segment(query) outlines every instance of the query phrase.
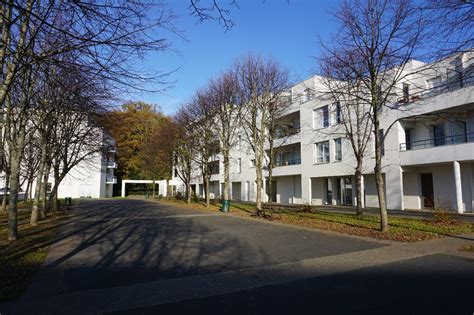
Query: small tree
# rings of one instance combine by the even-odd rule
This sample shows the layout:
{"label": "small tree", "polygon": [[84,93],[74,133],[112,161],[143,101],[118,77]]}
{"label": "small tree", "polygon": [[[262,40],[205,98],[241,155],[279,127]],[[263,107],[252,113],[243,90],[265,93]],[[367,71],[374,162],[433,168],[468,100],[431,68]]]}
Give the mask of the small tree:
{"label": "small tree", "polygon": [[241,117],[244,112],[244,106],[238,102],[238,86],[235,72],[232,70],[222,74],[221,76],[209,83],[209,98],[214,116],[216,126],[216,133],[220,143],[220,148],[222,153],[224,170],[224,193],[223,191],[224,200],[230,200],[230,152],[236,142],[241,120]]}
{"label": "small tree", "polygon": [[375,165],[374,170],[378,196],[382,231],[388,231],[388,224],[387,209],[385,199],[385,186],[382,168],[383,147],[384,139],[390,128],[382,130],[381,125],[381,115],[382,111],[391,109],[395,101],[393,97],[402,81],[412,74],[407,70],[407,66],[422,47],[425,23],[422,17],[422,12],[409,0],[392,1],[388,0],[357,0],[349,2],[345,0],[334,15],[340,26],[336,34],[332,37],[330,45],[325,45],[325,50],[328,58],[334,58],[333,65],[352,79],[345,84],[356,84],[349,89],[355,93],[350,96],[350,101],[356,98],[362,103],[368,106],[375,147]]}
{"label": "small tree", "polygon": [[175,116],[174,120],[176,128],[176,133],[173,150],[174,156],[174,169],[181,180],[182,180],[186,187],[186,192],[187,204],[191,203],[191,197],[192,193],[191,188],[191,182],[194,169],[193,168],[194,161],[197,159],[197,152],[195,135],[191,127],[192,121],[189,114],[185,108],[181,108]]}
{"label": "small tree", "polygon": [[257,190],[256,195],[256,210],[259,215],[262,213],[262,201],[263,173],[265,157],[265,145],[268,138],[268,127],[276,108],[281,100],[281,96],[288,87],[288,72],[273,59],[265,60],[259,56],[250,55],[237,61],[235,65],[239,87],[239,99],[242,104],[246,108],[245,113],[242,117],[242,125],[255,158],[256,186]]}

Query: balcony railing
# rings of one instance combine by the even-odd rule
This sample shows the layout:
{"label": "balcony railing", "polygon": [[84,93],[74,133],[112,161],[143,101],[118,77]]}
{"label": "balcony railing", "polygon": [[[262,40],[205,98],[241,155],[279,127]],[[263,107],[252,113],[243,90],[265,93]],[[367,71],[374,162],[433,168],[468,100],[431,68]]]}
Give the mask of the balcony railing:
{"label": "balcony railing", "polygon": [[459,144],[471,142],[474,142],[474,133],[465,133],[467,134],[450,135],[452,136],[440,137],[432,138],[404,143],[400,143],[400,151],[405,151],[421,149],[429,148],[448,145]]}
{"label": "balcony railing", "polygon": [[299,133],[300,131],[300,127],[298,126],[293,126],[295,127],[291,127],[279,129],[275,132],[275,138],[278,139],[289,137]]}
{"label": "balcony railing", "polygon": [[115,176],[107,176],[106,179],[106,183],[111,184],[116,184],[117,182],[117,177]]}
{"label": "balcony railing", "polygon": [[275,162],[275,167],[286,166],[293,165],[297,165],[301,164],[301,158],[295,158],[293,159],[278,161]]}

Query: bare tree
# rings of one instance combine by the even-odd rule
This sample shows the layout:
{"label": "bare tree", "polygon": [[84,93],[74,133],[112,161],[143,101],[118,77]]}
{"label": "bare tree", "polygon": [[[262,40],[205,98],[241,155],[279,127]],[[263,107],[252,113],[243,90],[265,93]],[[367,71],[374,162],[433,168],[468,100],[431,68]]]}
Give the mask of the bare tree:
{"label": "bare tree", "polygon": [[352,76],[352,70],[345,67],[339,67],[337,60],[328,56],[329,57],[322,57],[320,66],[324,77],[322,81],[327,91],[322,91],[322,96],[330,99],[333,103],[333,109],[335,113],[335,123],[339,124],[336,131],[349,141],[356,161],[355,169],[356,189],[357,196],[356,213],[359,215],[363,214],[362,193],[362,181],[364,161],[367,155],[367,149],[370,143],[373,126],[370,113],[370,108],[366,102],[359,98],[363,84],[359,78]]}
{"label": "bare tree", "polygon": [[198,152],[195,157],[194,161],[200,168],[204,184],[206,199],[206,205],[210,206],[210,183],[212,175],[216,174],[219,167],[219,161],[218,156],[220,152],[220,143],[218,139],[216,139],[215,116],[215,112],[212,105],[212,101],[208,90],[202,90],[197,92],[192,101],[185,107],[192,120],[192,122],[188,128],[192,128],[195,141],[196,148]]}
{"label": "bare tree", "polygon": [[174,154],[174,169],[179,178],[182,180],[186,187],[186,193],[187,204],[191,203],[192,190],[191,189],[191,182],[194,169],[194,162],[197,158],[196,141],[195,135],[191,127],[192,125],[192,120],[188,112],[182,107],[174,117],[176,129],[176,133],[173,152]]}
{"label": "bare tree", "polygon": [[224,175],[224,190],[223,194],[224,200],[230,200],[230,151],[235,146],[240,125],[241,117],[244,114],[245,108],[238,100],[238,86],[235,72],[231,70],[224,73],[219,77],[209,83],[209,97],[214,115],[216,133],[219,140],[223,159]]}
{"label": "bare tree", "polygon": [[431,50],[435,59],[440,59],[454,54],[471,50],[474,46],[474,2],[470,1],[456,0],[428,0],[423,2],[419,5],[419,9],[422,10],[427,21],[427,30],[429,35],[425,43],[426,47]]}
{"label": "bare tree", "polygon": [[375,145],[375,165],[374,170],[378,195],[382,231],[388,231],[388,221],[385,197],[385,186],[382,167],[383,143],[389,129],[381,129],[381,116],[383,111],[392,109],[395,101],[393,96],[401,84],[410,74],[407,70],[407,66],[422,48],[425,22],[422,17],[422,12],[409,0],[356,0],[350,2],[345,0],[334,15],[340,27],[332,37],[330,45],[325,45],[326,57],[334,59],[333,64],[352,79],[346,84],[360,84],[361,88],[353,87],[349,89],[358,92],[351,95],[351,100],[355,98],[368,105]]}
{"label": "bare tree", "polygon": [[239,99],[246,108],[245,115],[242,116],[242,125],[255,158],[256,184],[256,209],[258,215],[262,214],[262,201],[263,173],[265,157],[265,145],[268,138],[268,124],[272,119],[275,107],[281,100],[282,93],[288,88],[288,72],[273,59],[265,60],[259,56],[250,55],[241,59],[236,62],[236,70],[239,87]]}
{"label": "bare tree", "polygon": [[[75,53],[74,58],[67,59],[65,65],[73,64],[82,66],[83,70],[96,77],[100,77],[111,86],[126,89],[131,87],[141,89],[149,79],[153,82],[162,82],[163,74],[137,71],[130,60],[147,52],[167,49],[169,44],[165,39],[157,36],[156,30],[176,31],[172,24],[175,17],[162,5],[157,6],[150,2],[134,1],[120,1],[116,4],[108,3],[100,6],[95,3],[72,1],[49,1],[29,0],[21,2],[10,0],[1,3],[0,30],[1,34],[0,57],[0,104],[5,115],[6,139],[4,146],[8,151],[9,166],[6,170],[9,174],[10,199],[9,208],[9,240],[16,240],[18,236],[16,225],[16,212],[17,194],[19,190],[19,175],[22,155],[29,133],[33,132],[28,116],[34,106],[33,97],[38,80],[37,72],[41,65],[55,62],[58,56]],[[153,19],[148,18],[148,14],[153,7],[157,8],[158,15]]]}

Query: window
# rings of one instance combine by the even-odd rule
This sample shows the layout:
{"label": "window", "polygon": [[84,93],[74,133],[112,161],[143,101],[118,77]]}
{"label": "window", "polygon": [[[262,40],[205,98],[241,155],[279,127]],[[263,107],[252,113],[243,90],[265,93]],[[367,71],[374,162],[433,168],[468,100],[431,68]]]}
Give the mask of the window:
{"label": "window", "polygon": [[445,145],[445,131],[444,124],[439,124],[437,125],[433,125],[432,128],[433,137],[434,141],[433,142],[434,146],[440,146]]}
{"label": "window", "polygon": [[217,139],[217,141],[212,142],[209,147],[209,154],[212,155],[216,155],[220,153],[220,143]]}
{"label": "window", "polygon": [[406,83],[403,83],[403,99],[405,102],[409,102],[410,98],[410,85]]}
{"label": "window", "polygon": [[441,86],[442,80],[441,81],[441,76],[437,76],[431,79],[428,79],[428,88],[433,91],[434,91],[438,90]]}
{"label": "window", "polygon": [[256,160],[255,159],[251,159],[250,163],[251,161],[251,167],[255,167],[256,163]]}
{"label": "window", "polygon": [[383,129],[379,129],[379,134],[378,134],[380,145],[381,150],[381,154],[383,157],[385,153],[384,136],[384,131]]}
{"label": "window", "polygon": [[405,150],[411,150],[412,147],[411,142],[412,134],[412,129],[405,129]]}
{"label": "window", "polygon": [[239,150],[243,149],[242,148],[242,136],[240,135],[238,135],[238,143],[237,145]]}
{"label": "window", "polygon": [[317,129],[318,128],[324,128],[329,127],[329,110],[328,106],[325,106],[320,108],[313,111],[313,128]]}
{"label": "window", "polygon": [[467,129],[466,122],[464,121],[453,121],[452,124],[452,137],[453,141],[452,141],[454,144],[467,142]]}
{"label": "window", "polygon": [[178,177],[178,170],[176,167],[174,170],[174,177]]}
{"label": "window", "polygon": [[335,150],[334,161],[342,161],[342,143],[341,138],[337,138],[339,139],[334,139],[334,144]]}
{"label": "window", "polygon": [[211,175],[219,174],[219,161],[213,161],[208,163],[208,168]]}
{"label": "window", "polygon": [[316,148],[316,163],[328,163],[330,158],[329,149],[329,141],[323,141],[325,142],[320,142],[315,144]]}
{"label": "window", "polygon": [[335,107],[335,119],[334,119],[336,124],[338,124],[342,122],[342,115],[340,102],[336,102]]}
{"label": "window", "polygon": [[241,158],[238,158],[237,161],[237,173],[241,173]]}

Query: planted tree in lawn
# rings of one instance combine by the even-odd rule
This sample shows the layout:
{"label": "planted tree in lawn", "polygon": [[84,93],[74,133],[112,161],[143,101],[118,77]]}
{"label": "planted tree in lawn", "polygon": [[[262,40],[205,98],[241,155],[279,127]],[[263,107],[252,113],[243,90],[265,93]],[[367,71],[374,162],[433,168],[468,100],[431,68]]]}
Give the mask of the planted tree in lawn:
{"label": "planted tree in lawn", "polygon": [[211,178],[216,172],[216,164],[218,169],[220,146],[219,139],[216,138],[215,115],[216,115],[212,105],[212,101],[208,90],[202,90],[197,92],[195,96],[189,104],[184,108],[190,116],[192,123],[188,126],[192,130],[197,152],[194,162],[197,164],[201,172],[203,179],[206,198],[206,205],[210,207],[210,184]]}
{"label": "planted tree in lawn", "polygon": [[239,100],[245,108],[245,115],[242,115],[242,126],[246,134],[248,142],[254,155],[255,161],[256,183],[256,211],[258,215],[262,215],[262,199],[263,175],[265,156],[265,145],[268,138],[268,127],[273,118],[274,109],[282,100],[281,96],[288,87],[288,72],[274,60],[270,59],[266,60],[259,56],[250,55],[237,61],[235,65],[237,78],[239,86]]}
{"label": "planted tree in lawn", "polygon": [[348,85],[355,85],[346,90],[357,92],[350,96],[349,103],[355,98],[360,102],[368,105],[371,125],[375,146],[375,165],[374,169],[379,203],[381,224],[380,229],[386,232],[388,228],[388,219],[384,192],[385,188],[382,166],[383,155],[382,150],[385,137],[388,131],[381,128],[381,115],[384,110],[391,110],[396,101],[393,96],[397,91],[402,81],[412,74],[407,71],[407,66],[412,58],[414,58],[422,47],[425,23],[420,10],[409,0],[390,1],[386,0],[356,0],[354,1],[344,1],[336,12],[335,17],[339,25],[337,32],[333,35],[329,44],[325,45],[326,58],[333,58],[333,66],[339,69],[332,69],[333,73],[344,73],[341,79],[349,77]]}
{"label": "planted tree in lawn", "polygon": [[232,69],[224,73],[216,79],[210,81],[208,94],[214,116],[216,129],[216,134],[220,144],[220,152],[222,153],[224,172],[224,190],[223,194],[224,200],[230,200],[230,151],[235,145],[238,138],[238,132],[240,129],[241,117],[245,112],[245,108],[238,99],[238,84],[236,74]]}
{"label": "planted tree in lawn", "polygon": [[373,126],[370,113],[370,106],[366,103],[364,99],[359,97],[362,93],[364,86],[362,81],[358,76],[354,76],[353,68],[361,66],[358,54],[349,54],[339,59],[348,60],[352,60],[353,67],[340,66],[338,59],[334,58],[330,56],[323,56],[320,60],[321,71],[324,78],[322,82],[326,89],[325,91],[321,91],[322,97],[330,100],[333,104],[333,108],[336,114],[335,118],[338,125],[337,130],[343,138],[349,140],[356,162],[355,168],[356,190],[357,196],[356,213],[359,215],[363,214],[362,193],[363,193],[362,182],[364,161],[367,156],[367,149],[371,139],[372,130]]}
{"label": "planted tree in lawn", "polygon": [[191,182],[198,151],[196,145],[196,136],[192,127],[193,123],[191,118],[185,107],[180,109],[174,117],[174,122],[176,130],[175,134],[173,151],[174,157],[173,164],[175,172],[185,185],[186,189],[186,193],[187,204],[191,203],[192,192],[191,187]]}

